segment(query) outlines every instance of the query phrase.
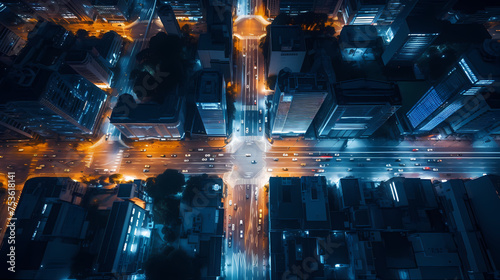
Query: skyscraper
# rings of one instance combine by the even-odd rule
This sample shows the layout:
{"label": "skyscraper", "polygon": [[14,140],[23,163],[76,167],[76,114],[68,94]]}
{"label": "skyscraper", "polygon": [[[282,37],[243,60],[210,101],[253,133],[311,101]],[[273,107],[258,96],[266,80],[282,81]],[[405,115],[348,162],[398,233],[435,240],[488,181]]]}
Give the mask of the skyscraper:
{"label": "skyscraper", "polygon": [[32,67],[34,68],[24,68],[12,73],[4,81],[1,85],[4,93],[0,104],[4,104],[2,110],[5,115],[44,137],[54,137],[58,135],[74,136],[81,135],[91,135],[95,133],[100,123],[107,99],[107,94],[79,75],[62,75],[53,71]]}
{"label": "skyscraper", "polygon": [[17,55],[24,46],[26,42],[6,27],[4,25],[0,24],[0,55],[5,55],[9,56],[13,55]]}
{"label": "skyscraper", "polygon": [[171,6],[167,4],[158,7],[158,14],[161,21],[164,27],[164,29],[168,35],[175,35],[180,36],[181,34],[179,25],[174,12]]}
{"label": "skyscraper", "polygon": [[[390,30],[394,36],[393,38],[389,38],[391,41],[383,53],[382,58],[384,65],[397,66],[411,66],[425,51],[436,38],[439,34],[439,27],[437,22],[430,18],[407,17],[405,21],[401,22],[400,26],[391,26]],[[394,24],[398,25],[400,22],[395,23]]]}
{"label": "skyscraper", "polygon": [[196,99],[196,105],[202,121],[204,125],[206,134],[209,136],[226,136],[227,116],[227,108],[226,99],[225,82],[223,76],[217,71],[203,71],[198,80],[198,87]]}
{"label": "skyscraper", "polygon": [[104,20],[108,22],[123,22],[129,20],[131,16],[131,14],[135,0],[93,0],[92,5],[96,10],[100,17]]}
{"label": "skyscraper", "polygon": [[66,0],[46,1],[28,0],[24,0],[30,8],[40,17],[48,21],[51,21],[55,23],[79,23],[83,21],[89,22],[95,20],[96,16],[96,12],[94,8],[88,0]]}
{"label": "skyscraper", "polygon": [[386,2],[385,0],[345,0],[341,7],[344,23],[351,25],[370,25],[376,22],[381,15],[385,8]]}
{"label": "skyscraper", "polygon": [[291,136],[302,135],[307,131],[323,102],[330,91],[329,84],[323,79],[318,77],[314,74],[290,73],[286,73],[278,77],[278,79],[270,111],[270,124],[271,134],[276,137],[283,136]]}
{"label": "skyscraper", "polygon": [[278,75],[279,71],[285,68],[289,68],[291,72],[300,72],[305,56],[306,51],[305,40],[302,32],[299,26],[281,26],[271,25],[269,29],[269,62],[267,72],[268,76]]}
{"label": "skyscraper", "polygon": [[427,132],[432,130],[460,109],[471,100],[475,99],[475,95],[488,92],[492,87],[492,83],[500,81],[500,66],[495,60],[491,61],[490,57],[484,46],[481,51],[480,47],[472,49],[460,57],[451,70],[426,92],[424,96],[413,106],[407,114],[408,119],[416,132]]}
{"label": "skyscraper", "polygon": [[318,137],[339,138],[348,138],[367,137],[371,135],[391,117],[401,106],[402,98],[396,83],[370,80],[359,79],[335,83],[334,94],[328,97],[315,120]]}
{"label": "skyscraper", "polygon": [[81,50],[69,52],[66,57],[66,63],[78,73],[88,80],[92,83],[99,87],[110,87],[111,82],[114,74],[107,66],[103,58],[99,54],[95,48],[93,48],[89,51]]}

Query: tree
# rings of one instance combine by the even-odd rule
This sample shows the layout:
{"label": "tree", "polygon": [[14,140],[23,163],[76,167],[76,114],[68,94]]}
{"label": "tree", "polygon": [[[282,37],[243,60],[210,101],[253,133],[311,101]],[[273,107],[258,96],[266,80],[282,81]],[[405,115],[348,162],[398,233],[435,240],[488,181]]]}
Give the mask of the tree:
{"label": "tree", "polygon": [[177,170],[171,169],[166,169],[163,173],[159,175],[155,178],[148,178],[146,181],[146,190],[152,198],[157,200],[164,199],[170,196],[175,195],[180,192],[185,184],[185,179],[184,175]]}
{"label": "tree", "polygon": [[200,277],[200,266],[198,260],[187,255],[187,253],[180,249],[175,249],[169,246],[162,253],[153,255],[147,260],[144,266],[145,268],[145,273],[148,280],[163,280],[168,274],[168,279],[172,280],[199,279]]}
{"label": "tree", "polygon": [[192,205],[192,201],[195,196],[197,192],[197,190],[202,184],[203,180],[204,180],[208,178],[208,174],[202,174],[204,175],[194,176],[192,177],[187,181],[186,186],[183,192],[182,197],[183,202],[187,203],[188,205]]}
{"label": "tree", "polygon": [[74,257],[72,260],[71,267],[70,269],[72,278],[81,279],[87,279],[91,274],[92,276],[92,268],[93,262],[96,257],[97,256],[81,249]]}
{"label": "tree", "polygon": [[109,176],[109,179],[110,183],[120,183],[123,179],[124,176],[121,174],[113,174]]}

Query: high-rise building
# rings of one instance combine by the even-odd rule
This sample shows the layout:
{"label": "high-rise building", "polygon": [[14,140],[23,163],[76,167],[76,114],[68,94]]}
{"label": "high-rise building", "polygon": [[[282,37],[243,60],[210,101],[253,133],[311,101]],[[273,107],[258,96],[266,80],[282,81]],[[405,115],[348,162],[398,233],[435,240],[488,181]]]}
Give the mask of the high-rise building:
{"label": "high-rise building", "polygon": [[267,77],[277,75],[282,69],[289,68],[291,72],[300,72],[305,57],[306,51],[305,40],[302,32],[299,26],[279,26],[271,25],[269,29],[269,61],[267,71]]}
{"label": "high-rise building", "polygon": [[396,83],[361,79],[335,83],[334,90],[334,94],[328,97],[315,120],[315,124],[318,137],[339,138],[350,138],[367,137],[371,135],[391,117],[401,106],[402,100],[399,88]]}
{"label": "high-rise building", "polygon": [[73,51],[69,52],[66,57],[66,63],[72,68],[79,74],[88,80],[92,83],[99,87],[105,87],[109,88],[111,84],[114,73],[109,69],[104,60],[99,54],[95,48],[90,49],[92,50],[87,51],[83,50]]}
{"label": "high-rise building", "polygon": [[267,13],[270,17],[274,17],[281,13],[292,15],[297,15],[302,14],[308,12],[323,13],[328,15],[333,14],[335,15],[338,10],[338,7],[343,0],[267,0]]}
{"label": "high-rise building", "polygon": [[162,104],[154,103],[145,103],[137,104],[131,95],[127,94],[122,94],[113,111],[110,122],[127,138],[145,140],[145,139],[178,140],[184,138],[185,103],[184,98],[174,95],[169,95]]}
{"label": "high-rise building", "polygon": [[131,18],[131,14],[133,7],[135,3],[135,0],[93,0],[92,5],[102,19],[108,22],[122,22],[127,21]]}
{"label": "high-rise building", "polygon": [[[416,133],[431,131],[471,101],[475,99],[475,95],[488,93],[493,88],[492,84],[500,80],[500,67],[496,60],[491,61],[491,55],[488,55],[487,48],[474,48],[462,55],[449,72],[427,91],[423,97],[408,111],[407,116]],[[455,122],[462,117],[454,117],[451,121]]]}
{"label": "high-rise building", "polygon": [[385,8],[386,0],[345,0],[341,8],[343,19],[346,24],[353,25],[370,25],[376,22],[381,15]]}
{"label": "high-rise building", "polygon": [[96,13],[94,8],[88,0],[67,0],[45,1],[27,0],[23,0],[37,15],[45,20],[54,22],[55,23],[77,23],[94,21],[96,17]]}
{"label": "high-rise building", "polygon": [[[437,37],[440,31],[438,23],[434,20],[430,18],[407,17],[405,21],[402,21],[400,26],[391,26],[389,30],[394,36],[389,36],[389,43],[382,55],[382,58],[384,65],[397,66],[412,66],[416,61],[427,49],[430,45]],[[399,22],[393,24],[399,24]]]}
{"label": "high-rise building", "polygon": [[91,135],[97,132],[107,99],[107,94],[79,75],[62,75],[55,72],[34,67],[32,68],[23,68],[18,71],[13,72],[3,81],[2,86],[4,93],[0,104],[4,104],[2,110],[4,115],[20,123],[24,126],[44,137],[54,137],[58,135],[72,136],[79,135]]}
{"label": "high-rise building", "polygon": [[269,114],[270,116],[270,126],[271,134],[276,137],[283,136],[295,136],[304,134],[308,129],[326,97],[330,92],[329,83],[324,79],[320,78],[315,74],[289,73],[279,76],[276,85],[274,96]]}
{"label": "high-rise building", "polygon": [[181,34],[179,25],[174,12],[171,6],[167,4],[158,7],[158,14],[161,21],[163,25],[164,29],[168,35],[175,35],[180,36]]}
{"label": "high-rise building", "polygon": [[4,25],[0,24],[0,55],[7,55],[5,56],[17,55],[25,45],[26,41],[22,39],[6,27]]}
{"label": "high-rise building", "polygon": [[227,106],[226,99],[225,82],[223,76],[217,71],[203,71],[198,80],[198,87],[196,99],[196,105],[202,121],[204,125],[206,134],[209,136],[226,136],[227,132]]}

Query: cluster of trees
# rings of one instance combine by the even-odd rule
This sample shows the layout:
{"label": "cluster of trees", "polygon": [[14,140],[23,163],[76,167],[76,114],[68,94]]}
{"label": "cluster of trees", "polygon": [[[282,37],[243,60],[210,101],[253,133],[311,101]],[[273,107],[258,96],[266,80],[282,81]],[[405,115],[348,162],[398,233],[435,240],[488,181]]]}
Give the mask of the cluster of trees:
{"label": "cluster of trees", "polygon": [[199,259],[188,256],[186,252],[180,249],[176,249],[169,246],[160,253],[151,256],[145,264],[145,273],[148,280],[159,280],[168,279],[175,280],[196,279],[200,279],[200,267],[201,267]]}

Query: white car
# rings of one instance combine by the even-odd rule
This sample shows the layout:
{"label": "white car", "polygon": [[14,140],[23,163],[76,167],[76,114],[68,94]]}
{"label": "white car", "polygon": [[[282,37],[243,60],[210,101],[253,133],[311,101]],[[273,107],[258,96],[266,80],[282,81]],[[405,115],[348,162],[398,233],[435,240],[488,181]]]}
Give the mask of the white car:
{"label": "white car", "polygon": [[404,170],[402,169],[398,169],[398,172],[404,172]]}
{"label": "white car", "polygon": [[184,159],[184,162],[189,162],[189,159]]}
{"label": "white car", "polygon": [[289,154],[283,153],[283,157],[287,157],[288,155]]}
{"label": "white car", "polygon": [[247,154],[244,156],[248,157],[251,157],[251,154]]}
{"label": "white car", "polygon": [[205,158],[202,158],[202,161],[207,161],[209,159]]}
{"label": "white car", "polygon": [[272,168],[268,168],[267,170],[268,172],[272,172],[274,170]]}
{"label": "white car", "polygon": [[296,158],[292,158],[292,161],[296,162],[298,159]]}
{"label": "white car", "polygon": [[243,238],[243,230],[240,230],[240,238]]}
{"label": "white car", "polygon": [[429,152],[432,152],[433,150],[434,149],[430,148],[426,150]]}
{"label": "white car", "polygon": [[317,172],[320,173],[324,173],[324,169],[318,169]]}
{"label": "white car", "polygon": [[337,158],[336,161],[340,162],[342,159],[341,158]]}
{"label": "white car", "polygon": [[229,206],[232,206],[232,200],[229,200]]}
{"label": "white car", "polygon": [[207,158],[211,156],[210,154],[205,154],[205,158],[206,156]]}
{"label": "white car", "polygon": [[191,157],[191,154],[185,154],[185,157]]}
{"label": "white car", "polygon": [[240,225],[243,225],[243,220],[240,220]]}
{"label": "white car", "polygon": [[391,164],[386,164],[386,167],[391,167]]}
{"label": "white car", "polygon": [[188,170],[182,170],[182,173],[188,173]]}
{"label": "white car", "polygon": [[341,155],[337,153],[336,152],[335,157],[339,157]]}
{"label": "white car", "polygon": [[438,171],[438,168],[433,168],[433,171],[436,172]]}
{"label": "white car", "polygon": [[366,161],[371,161],[371,159],[369,158],[367,158]]}
{"label": "white car", "polygon": [[410,158],[410,161],[416,161],[416,158]]}
{"label": "white car", "polygon": [[247,126],[245,132],[247,135],[249,132],[249,128]]}

